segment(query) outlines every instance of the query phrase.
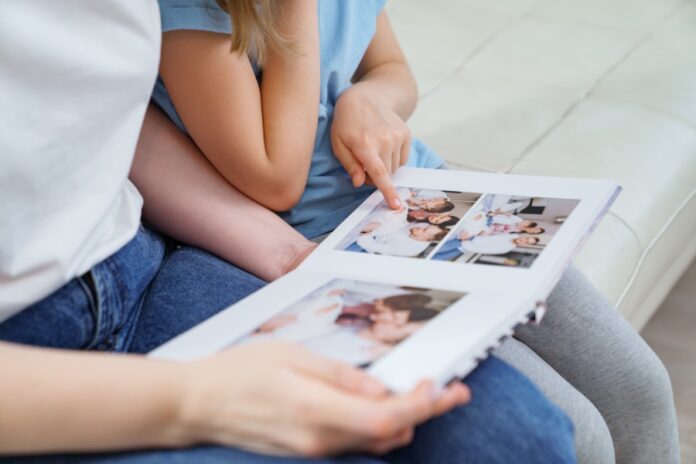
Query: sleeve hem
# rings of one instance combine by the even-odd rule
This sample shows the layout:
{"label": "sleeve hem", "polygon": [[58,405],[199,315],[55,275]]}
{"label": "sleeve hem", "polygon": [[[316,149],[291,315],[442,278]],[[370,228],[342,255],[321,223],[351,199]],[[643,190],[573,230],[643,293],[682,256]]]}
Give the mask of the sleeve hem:
{"label": "sleeve hem", "polygon": [[226,13],[201,6],[172,6],[161,12],[162,28],[162,33],[177,30],[195,30],[220,33],[225,34],[231,34],[232,30],[230,18]]}

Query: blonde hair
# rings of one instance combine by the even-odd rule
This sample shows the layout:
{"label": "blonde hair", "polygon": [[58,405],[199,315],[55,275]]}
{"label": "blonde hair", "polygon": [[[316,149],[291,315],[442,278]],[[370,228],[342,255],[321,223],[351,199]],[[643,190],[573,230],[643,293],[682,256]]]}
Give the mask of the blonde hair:
{"label": "blonde hair", "polygon": [[270,49],[283,52],[294,52],[292,44],[280,34],[276,27],[276,22],[279,11],[279,0],[216,0],[219,6],[230,15],[232,26],[232,38],[231,51],[242,54],[252,53],[256,62],[261,66],[265,61]]}

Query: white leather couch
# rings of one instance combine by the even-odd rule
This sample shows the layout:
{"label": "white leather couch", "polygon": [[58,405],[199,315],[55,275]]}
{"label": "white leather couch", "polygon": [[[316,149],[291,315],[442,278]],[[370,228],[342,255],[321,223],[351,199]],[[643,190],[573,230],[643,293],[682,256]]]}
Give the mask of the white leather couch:
{"label": "white leather couch", "polygon": [[391,0],[386,8],[419,82],[421,101],[410,123],[414,135],[424,140],[452,164],[463,169],[558,176],[616,178],[625,190],[575,261],[636,328],[641,329],[696,254],[696,0]]}

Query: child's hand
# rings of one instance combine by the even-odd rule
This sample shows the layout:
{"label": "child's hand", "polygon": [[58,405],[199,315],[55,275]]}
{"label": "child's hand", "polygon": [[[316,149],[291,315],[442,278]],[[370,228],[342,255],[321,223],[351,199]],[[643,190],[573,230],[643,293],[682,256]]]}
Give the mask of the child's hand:
{"label": "child's hand", "polygon": [[411,138],[409,129],[404,122],[393,110],[380,103],[378,96],[362,91],[359,86],[353,86],[344,92],[338,100],[335,109],[331,135],[333,149],[336,156],[351,177],[354,186],[359,187],[370,179],[384,196],[387,203],[392,209],[401,208],[401,202],[391,180],[391,175],[408,160]]}

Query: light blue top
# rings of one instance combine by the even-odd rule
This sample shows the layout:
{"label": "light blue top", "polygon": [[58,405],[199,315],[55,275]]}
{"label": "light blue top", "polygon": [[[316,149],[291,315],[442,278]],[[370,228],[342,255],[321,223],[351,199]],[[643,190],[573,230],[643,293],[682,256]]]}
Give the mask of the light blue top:
{"label": "light blue top", "polygon": [[[306,188],[298,204],[289,211],[281,213],[281,217],[303,234],[311,238],[330,232],[358,206],[375,189],[369,186],[354,188],[349,177],[333,154],[330,137],[330,131],[335,103],[342,92],[351,85],[351,80],[376,30],[376,20],[384,5],[384,0],[319,0],[319,13],[321,85],[319,117],[313,155]],[[210,31],[227,34],[231,33],[230,17],[212,0],[159,0],[163,32],[182,29]],[[408,165],[420,167],[439,168],[443,163],[441,159],[420,141],[413,140]],[[161,80],[158,79],[152,98],[182,131],[186,131]]]}

